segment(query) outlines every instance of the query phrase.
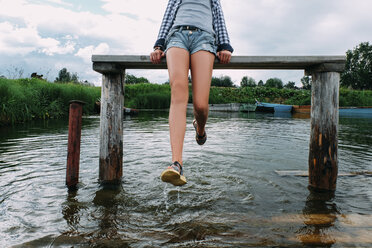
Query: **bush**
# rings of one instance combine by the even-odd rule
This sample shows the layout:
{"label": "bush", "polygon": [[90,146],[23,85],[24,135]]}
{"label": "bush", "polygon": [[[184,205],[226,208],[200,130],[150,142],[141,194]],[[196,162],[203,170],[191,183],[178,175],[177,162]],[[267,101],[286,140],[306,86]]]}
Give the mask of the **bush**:
{"label": "bush", "polygon": [[129,101],[127,106],[132,108],[149,109],[164,109],[169,108],[170,104],[170,94],[166,94],[158,92],[153,92],[149,93],[145,93],[137,95],[137,96]]}

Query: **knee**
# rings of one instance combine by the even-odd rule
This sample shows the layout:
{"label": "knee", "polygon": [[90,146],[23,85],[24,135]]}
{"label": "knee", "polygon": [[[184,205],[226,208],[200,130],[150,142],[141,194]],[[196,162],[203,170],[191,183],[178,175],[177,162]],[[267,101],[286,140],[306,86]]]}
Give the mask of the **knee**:
{"label": "knee", "polygon": [[185,84],[185,83],[175,81],[171,83],[171,102],[175,104],[183,103],[183,104],[188,102],[189,92],[188,87],[188,83]]}
{"label": "knee", "polygon": [[208,113],[209,107],[208,102],[204,103],[196,102],[194,102],[194,111],[201,114],[205,114]]}

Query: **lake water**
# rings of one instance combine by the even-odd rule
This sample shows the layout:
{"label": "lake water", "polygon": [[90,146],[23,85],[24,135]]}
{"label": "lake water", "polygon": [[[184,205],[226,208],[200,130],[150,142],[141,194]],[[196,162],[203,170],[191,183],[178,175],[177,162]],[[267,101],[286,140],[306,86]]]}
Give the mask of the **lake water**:
{"label": "lake water", "polygon": [[[275,170],[307,170],[310,128],[310,119],[287,116],[275,116],[271,114],[211,113],[207,124],[208,140],[202,148],[195,143],[192,123],[192,115],[188,113],[184,152],[184,168],[188,182],[185,186],[178,188],[162,183],[159,178],[162,171],[170,162],[170,153],[167,112],[146,112],[134,117],[124,117],[124,161],[122,185],[118,188],[103,188],[98,182],[99,138],[99,116],[85,117],[83,121],[80,167],[80,182],[78,191],[69,193],[65,185],[68,126],[68,120],[38,122],[0,129],[0,247],[284,247],[306,247],[311,245],[329,247],[372,247],[372,177],[365,175],[338,177],[336,193],[314,193],[307,189],[308,177],[280,176]],[[341,118],[339,132],[339,172],[357,172],[372,171],[372,118]]]}

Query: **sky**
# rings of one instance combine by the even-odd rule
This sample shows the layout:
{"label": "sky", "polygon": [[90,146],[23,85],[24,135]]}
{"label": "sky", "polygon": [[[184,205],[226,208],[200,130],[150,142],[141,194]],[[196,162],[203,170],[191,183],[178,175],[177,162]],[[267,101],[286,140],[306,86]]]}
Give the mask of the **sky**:
{"label": "sky", "polygon": [[[86,80],[98,86],[101,82],[101,74],[92,71],[91,54],[149,55],[156,40],[163,15],[168,1],[162,0],[0,0],[0,74],[9,78],[29,77],[33,71],[43,75],[52,82],[58,75],[59,70],[65,68],[72,73],[76,73],[82,81]],[[362,42],[372,42],[372,0],[221,0],[227,28],[234,51],[233,55],[257,56],[324,55],[345,55],[346,51],[354,48]],[[269,70],[215,70],[213,76],[229,76],[238,87],[243,76],[253,77],[257,81],[276,77],[282,79],[283,83],[294,81],[300,87],[300,80],[304,75],[303,71]],[[167,70],[127,70],[127,73],[148,78],[152,83],[165,83],[168,79]]]}

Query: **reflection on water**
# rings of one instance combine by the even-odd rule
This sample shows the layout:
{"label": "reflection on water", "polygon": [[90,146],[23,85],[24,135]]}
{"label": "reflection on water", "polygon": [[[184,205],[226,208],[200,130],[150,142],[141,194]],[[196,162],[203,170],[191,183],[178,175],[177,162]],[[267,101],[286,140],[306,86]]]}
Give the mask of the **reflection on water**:
{"label": "reflection on water", "polygon": [[[372,247],[372,219],[371,215],[372,201],[371,176],[340,177],[335,194],[314,192],[307,190],[307,177],[279,176],[274,170],[306,170],[310,127],[309,119],[299,116],[279,116],[272,114],[246,113],[211,113],[207,127],[209,139],[205,146],[195,145],[191,114],[188,119],[184,150],[185,172],[189,183],[181,188],[164,185],[158,177],[170,160],[167,112],[147,112],[134,117],[126,117],[124,123],[124,154],[123,183],[118,187],[102,187],[98,182],[98,149],[99,121],[98,117],[83,118],[80,170],[80,183],[77,191],[69,192],[65,186],[65,170],[67,154],[67,121],[48,121],[0,129],[0,240],[3,247],[279,247]],[[341,172],[372,171],[371,119],[341,118],[339,137],[339,166]]]}
{"label": "reflection on water", "polygon": [[309,245],[326,246],[330,246],[336,242],[329,231],[329,228],[334,226],[337,217],[340,213],[334,200],[334,193],[326,192],[315,192],[310,190],[310,194],[307,198],[303,211],[304,223],[305,226],[298,231],[297,232],[297,236],[303,244]]}

